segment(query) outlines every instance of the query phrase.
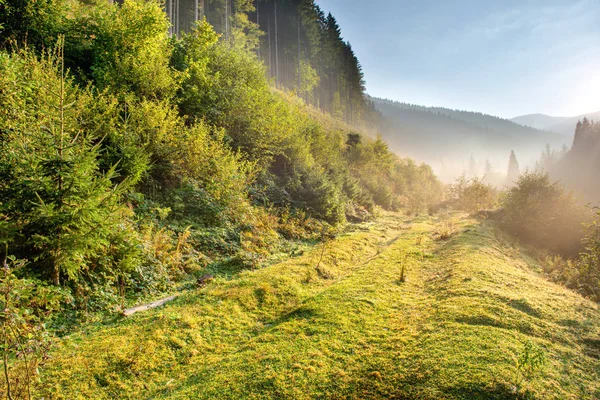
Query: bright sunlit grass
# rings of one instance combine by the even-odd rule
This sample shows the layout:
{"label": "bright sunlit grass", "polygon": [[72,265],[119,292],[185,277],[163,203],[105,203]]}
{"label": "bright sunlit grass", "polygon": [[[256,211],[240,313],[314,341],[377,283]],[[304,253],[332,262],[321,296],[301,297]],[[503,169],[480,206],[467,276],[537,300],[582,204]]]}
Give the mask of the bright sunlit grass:
{"label": "bright sunlit grass", "polygon": [[[329,273],[325,278],[315,270],[321,250],[320,245],[301,256],[260,270],[245,272],[230,280],[218,279],[207,288],[186,295],[167,307],[102,326],[90,327],[65,339],[55,352],[46,379],[49,398],[265,398],[422,398],[507,398],[531,396],[544,399],[593,398],[600,396],[600,366],[598,342],[600,312],[597,305],[536,275],[536,265],[491,225],[456,215],[410,219],[396,215],[387,215],[379,222],[366,225],[337,239],[326,251],[321,267]],[[528,341],[544,352],[547,362],[526,379],[520,379],[516,361]],[[440,224],[452,224],[455,233],[447,240],[432,240]],[[406,275],[404,283],[399,280],[404,265]]]}

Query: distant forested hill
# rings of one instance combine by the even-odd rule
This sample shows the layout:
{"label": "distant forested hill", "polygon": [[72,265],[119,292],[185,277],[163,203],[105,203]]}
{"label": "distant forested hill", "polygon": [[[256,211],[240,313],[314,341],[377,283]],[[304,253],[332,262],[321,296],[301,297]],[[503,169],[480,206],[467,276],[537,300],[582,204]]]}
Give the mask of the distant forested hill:
{"label": "distant forested hill", "polygon": [[487,164],[497,171],[505,171],[511,150],[514,150],[522,166],[533,165],[547,144],[556,149],[562,147],[571,140],[558,134],[520,125],[508,120],[484,114],[436,107],[427,107],[373,98],[376,109],[385,117],[381,129],[383,137],[390,143],[391,148],[400,154],[408,155],[431,164],[442,177],[447,180],[470,169],[481,175]]}
{"label": "distant forested hill", "polygon": [[519,124],[531,127],[550,131],[570,136],[570,138],[573,134],[577,123],[585,118],[596,121],[600,120],[600,111],[572,117],[555,117],[542,114],[533,114],[516,117],[510,120]]}

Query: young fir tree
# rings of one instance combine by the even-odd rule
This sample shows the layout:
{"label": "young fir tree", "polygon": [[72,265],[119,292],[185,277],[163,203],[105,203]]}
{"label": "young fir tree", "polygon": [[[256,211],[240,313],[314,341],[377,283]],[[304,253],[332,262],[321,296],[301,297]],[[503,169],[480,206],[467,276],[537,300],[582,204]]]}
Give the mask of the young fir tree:
{"label": "young fir tree", "polygon": [[[126,235],[126,208],[119,203],[121,187],[114,187],[110,180],[116,176],[116,166],[101,175],[98,166],[102,138],[95,133],[83,131],[81,116],[93,99],[90,94],[75,89],[65,77],[61,54],[54,53],[41,60],[26,52],[4,58],[0,64],[0,70],[17,79],[0,81],[0,108],[11,103],[13,112],[5,114],[0,119],[0,131],[5,132],[0,148],[4,155],[0,160],[0,215],[4,215],[14,235],[11,239],[9,253],[29,259],[30,267],[43,276],[49,277],[54,284],[59,285],[63,276],[75,280],[82,270],[103,258],[107,267],[121,251],[129,240],[119,236]],[[35,102],[36,107],[26,106],[30,101]]]}
{"label": "young fir tree", "polygon": [[511,150],[507,174],[507,183],[510,185],[514,184],[518,179],[520,175],[520,167],[514,151],[515,150]]}

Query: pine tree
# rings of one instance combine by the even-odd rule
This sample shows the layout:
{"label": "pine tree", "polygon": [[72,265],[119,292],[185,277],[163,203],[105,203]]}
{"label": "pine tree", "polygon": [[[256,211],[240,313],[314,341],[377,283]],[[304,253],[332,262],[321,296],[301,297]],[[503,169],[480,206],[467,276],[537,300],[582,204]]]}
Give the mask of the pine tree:
{"label": "pine tree", "polygon": [[484,169],[484,177],[489,177],[493,170],[493,167],[489,160],[490,159],[486,159],[486,161]]}
{"label": "pine tree", "polygon": [[510,155],[507,176],[507,182],[509,185],[513,185],[518,179],[520,175],[520,167],[514,151],[515,150],[511,150],[511,154]]}
{"label": "pine tree", "polygon": [[12,226],[11,230],[18,233],[10,243],[12,253],[29,259],[36,272],[51,279],[54,284],[59,285],[63,276],[76,280],[80,272],[102,255],[107,255],[115,238],[119,236],[128,210],[120,204],[121,190],[127,185],[115,186],[110,179],[116,178],[116,165],[101,175],[98,165],[100,154],[101,138],[82,129],[84,111],[93,99],[91,94],[77,90],[65,76],[63,58],[59,53],[40,61],[30,54],[24,52],[25,63],[20,66],[20,87],[15,90],[10,100],[18,104],[34,94],[36,108],[23,107],[24,111],[3,121],[0,130],[10,131],[0,149],[6,155],[0,159],[0,180],[0,215],[5,215]]}
{"label": "pine tree", "polygon": [[471,155],[469,162],[469,167],[468,174],[469,178],[473,178],[478,176],[478,171],[477,164],[473,156]]}

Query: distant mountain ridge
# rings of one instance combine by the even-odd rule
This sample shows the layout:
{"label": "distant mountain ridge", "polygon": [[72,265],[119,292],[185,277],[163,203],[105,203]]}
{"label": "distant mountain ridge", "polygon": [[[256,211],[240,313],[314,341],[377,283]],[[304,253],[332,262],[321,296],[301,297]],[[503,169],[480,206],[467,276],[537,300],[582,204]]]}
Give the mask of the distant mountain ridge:
{"label": "distant mountain ridge", "polygon": [[530,114],[512,118],[511,121],[521,125],[554,132],[566,135],[573,136],[577,122],[582,120],[586,116],[589,120],[600,121],[600,111],[598,111],[571,117],[556,117],[543,114]]}
{"label": "distant mountain ridge", "polygon": [[391,103],[396,107],[405,110],[427,112],[449,117],[456,120],[460,120],[484,129],[492,129],[501,132],[511,131],[512,132],[518,132],[524,134],[536,134],[548,129],[535,127],[525,124],[520,124],[512,120],[505,119],[495,116],[478,112],[452,109],[443,107],[430,107],[381,99],[374,99],[383,103]]}
{"label": "distant mountain ridge", "polygon": [[440,107],[428,107],[376,98],[371,98],[376,108],[383,116],[385,121],[381,130],[382,135],[388,142],[393,150],[401,155],[407,155],[430,164],[442,179],[449,181],[468,169],[472,157],[478,166],[479,173],[483,173],[484,165],[488,160],[496,171],[506,171],[511,150],[515,151],[522,167],[531,166],[537,161],[547,144],[556,149],[572,141],[571,137],[522,125],[509,120],[477,112],[456,110]]}

